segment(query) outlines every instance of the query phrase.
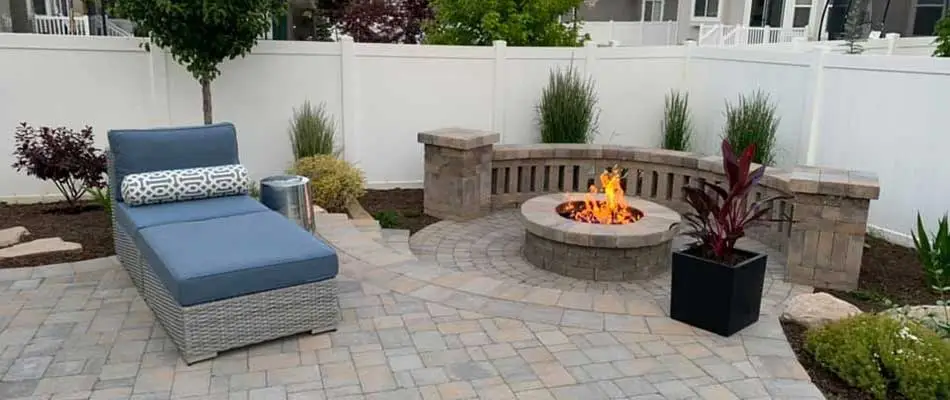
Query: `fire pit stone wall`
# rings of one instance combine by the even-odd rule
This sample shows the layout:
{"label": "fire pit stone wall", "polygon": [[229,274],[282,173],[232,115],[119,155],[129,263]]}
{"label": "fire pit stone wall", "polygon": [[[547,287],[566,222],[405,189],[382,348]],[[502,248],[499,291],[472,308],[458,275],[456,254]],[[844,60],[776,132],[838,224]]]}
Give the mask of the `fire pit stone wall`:
{"label": "fire pit stone wall", "polygon": [[[670,269],[672,239],[677,235],[681,218],[676,212],[657,204],[634,198],[626,198],[627,205],[643,213],[643,217],[636,222],[624,224],[596,224],[570,220],[555,212],[556,207],[565,201],[582,197],[582,193],[543,195],[530,199],[521,206],[519,216],[525,229],[525,241],[522,251],[523,256],[534,265],[540,268],[571,277],[599,281],[625,281],[650,279]],[[604,195],[599,193],[593,200],[603,201]]]}
{"label": "fire pit stone wall", "polygon": [[[436,216],[448,219],[470,219],[485,212],[484,200],[488,199],[488,210],[517,206],[534,197],[548,193],[582,192],[606,167],[615,165],[630,170],[624,188],[628,196],[643,198],[683,213],[689,209],[679,188],[702,181],[721,182],[724,178],[720,157],[666,150],[614,145],[561,144],[493,145],[499,136],[484,131],[474,142],[480,144],[468,150],[455,148],[443,149],[440,143],[454,144],[459,135],[453,128],[419,134],[419,141],[426,144],[425,184],[426,200],[425,212],[430,213],[430,197],[442,204],[478,204],[453,211],[452,207],[439,207]],[[794,198],[776,203],[771,218],[776,220],[749,232],[750,236],[784,253],[789,282],[814,286],[847,290],[856,289],[861,263],[870,201],[878,198],[880,189],[875,173],[812,167],[796,167],[789,170],[768,168],[755,195],[787,194]],[[444,152],[459,160],[478,159],[478,179],[459,171],[456,177],[438,172],[445,165],[437,155]],[[490,160],[485,161],[486,149],[490,149]],[[480,199],[474,203],[463,199]]]}

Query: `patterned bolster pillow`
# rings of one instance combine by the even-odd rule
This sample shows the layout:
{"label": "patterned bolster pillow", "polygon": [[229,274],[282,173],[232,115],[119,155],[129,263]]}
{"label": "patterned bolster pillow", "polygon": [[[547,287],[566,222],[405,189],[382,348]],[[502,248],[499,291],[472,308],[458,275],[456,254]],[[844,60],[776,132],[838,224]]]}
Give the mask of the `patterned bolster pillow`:
{"label": "patterned bolster pillow", "polygon": [[121,191],[124,203],[134,206],[192,200],[235,195],[246,194],[249,188],[248,171],[242,164],[171,170],[155,171],[128,175],[121,181]]}

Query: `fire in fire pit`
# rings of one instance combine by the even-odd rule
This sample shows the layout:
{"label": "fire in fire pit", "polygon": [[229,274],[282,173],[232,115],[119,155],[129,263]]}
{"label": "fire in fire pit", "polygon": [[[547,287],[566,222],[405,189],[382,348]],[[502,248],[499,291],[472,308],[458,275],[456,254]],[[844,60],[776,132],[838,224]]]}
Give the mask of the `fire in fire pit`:
{"label": "fire in fire pit", "polygon": [[563,217],[576,221],[597,224],[627,224],[635,222],[643,217],[643,212],[627,205],[624,195],[624,191],[621,183],[625,176],[623,171],[614,166],[606,169],[599,177],[604,195],[604,200],[597,200],[594,196],[600,192],[596,185],[591,185],[583,200],[569,200],[557,207],[557,213]]}

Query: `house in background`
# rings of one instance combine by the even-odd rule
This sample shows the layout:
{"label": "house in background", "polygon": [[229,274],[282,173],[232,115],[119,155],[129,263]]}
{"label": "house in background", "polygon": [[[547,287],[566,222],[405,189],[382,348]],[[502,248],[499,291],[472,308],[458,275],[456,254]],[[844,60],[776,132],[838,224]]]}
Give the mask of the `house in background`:
{"label": "house in background", "polygon": [[[579,13],[585,21],[596,23],[603,21],[676,21],[679,42],[688,39],[697,40],[701,35],[711,33],[711,29],[722,29],[721,35],[727,35],[734,30],[745,36],[743,40],[750,42],[775,41],[787,41],[792,37],[803,36],[813,40],[822,32],[822,38],[837,38],[843,30],[845,17],[852,0],[598,0],[586,1]],[[868,3],[871,29],[888,33],[892,32],[907,36],[932,36],[937,21],[950,10],[950,0],[863,0]]]}
{"label": "house in background", "polygon": [[[30,33],[68,35],[92,35],[131,36],[130,27],[127,21],[109,18],[99,5],[102,1],[70,0],[0,0],[0,32]],[[9,20],[8,25],[3,22]]]}
{"label": "house in background", "polygon": [[872,0],[872,19],[875,29],[883,28],[884,32],[894,32],[899,33],[903,36],[933,36],[937,21],[950,11],[950,0]]}

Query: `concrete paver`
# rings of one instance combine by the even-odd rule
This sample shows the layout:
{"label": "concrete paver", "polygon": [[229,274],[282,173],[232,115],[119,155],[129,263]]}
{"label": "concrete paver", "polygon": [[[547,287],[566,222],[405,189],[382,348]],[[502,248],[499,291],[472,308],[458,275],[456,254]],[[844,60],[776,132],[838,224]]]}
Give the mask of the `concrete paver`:
{"label": "concrete paver", "polygon": [[760,322],[731,338],[722,338],[668,319],[668,277],[645,282],[607,284],[575,280],[532,269],[519,257],[520,238],[509,214],[502,212],[466,223],[440,222],[409,238],[413,254],[387,247],[387,242],[353,236],[340,221],[322,228],[319,234],[339,248],[342,262],[340,276],[342,320],[336,332],[315,336],[303,334],[221,354],[219,358],[187,366],[113,257],[27,269],[0,269],[0,398],[79,399],[577,399],[822,398],[791,352],[779,326],[776,312],[790,295],[811,289],[784,283],[780,265],[770,265]]}

